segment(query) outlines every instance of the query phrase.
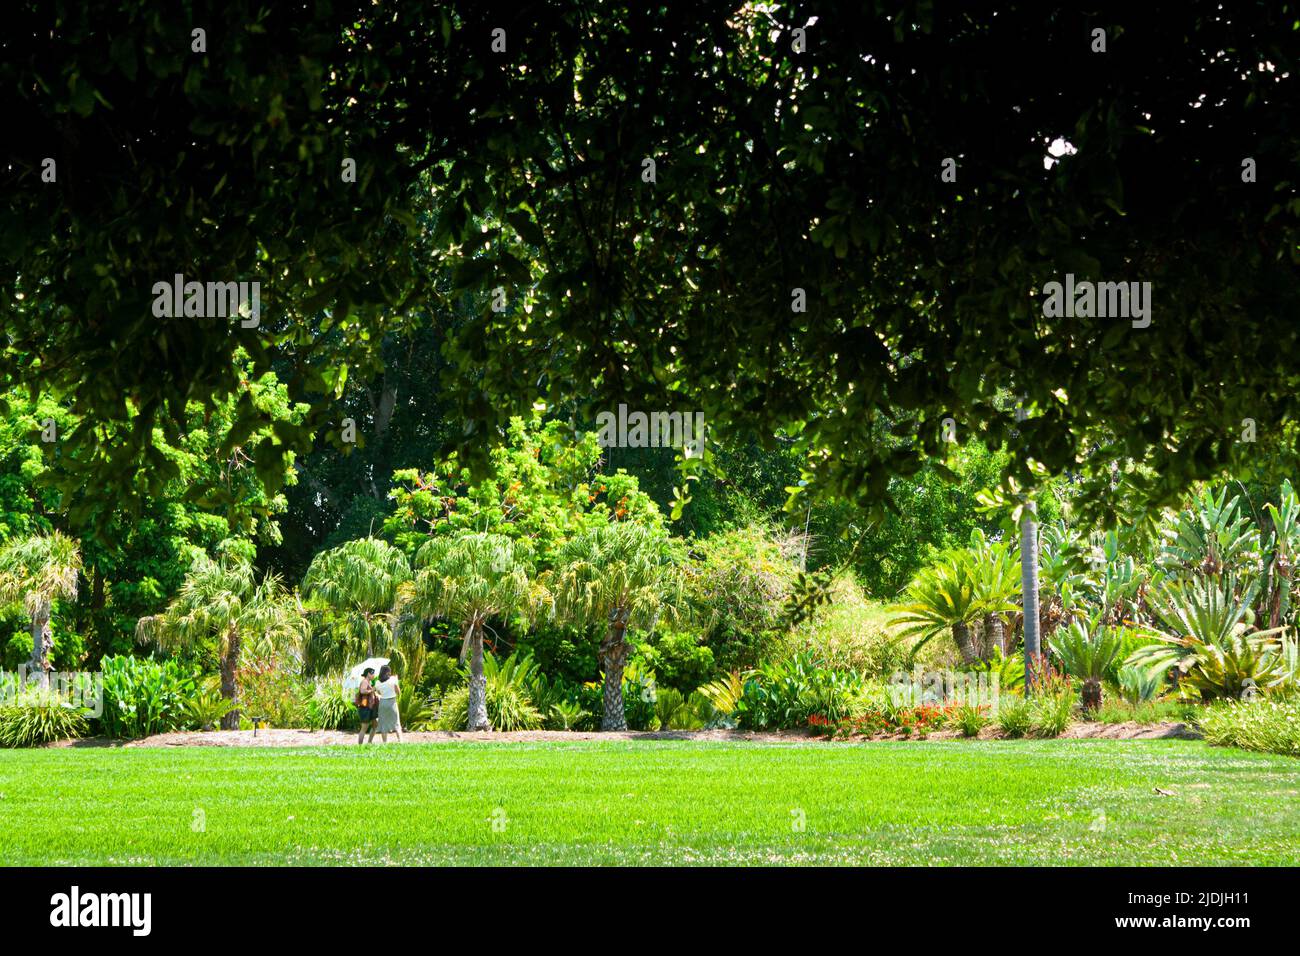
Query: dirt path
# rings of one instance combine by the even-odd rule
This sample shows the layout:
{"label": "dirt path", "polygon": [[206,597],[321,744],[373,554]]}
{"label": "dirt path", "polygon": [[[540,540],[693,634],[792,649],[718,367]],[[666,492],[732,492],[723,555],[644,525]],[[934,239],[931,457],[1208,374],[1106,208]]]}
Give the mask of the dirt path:
{"label": "dirt path", "polygon": [[[833,743],[803,730],[765,733],[721,730],[703,731],[629,732],[573,732],[551,731],[499,732],[437,732],[405,733],[402,738],[407,742],[462,742],[466,743],[567,742],[602,740],[662,740],[744,742],[783,744]],[[80,747],[300,747],[356,745],[356,734],[338,731],[317,731],[293,729],[261,729],[255,734],[251,731],[179,732],[156,735],[138,741],[116,742],[101,738],[62,742],[51,746]],[[1197,739],[1200,735],[1183,723],[1139,724],[1075,723],[1062,735],[1062,739],[1147,739],[1164,738]],[[938,731],[928,735],[930,740],[961,739],[957,731]],[[996,730],[986,727],[979,739],[999,739]],[[904,741],[909,738],[893,737],[874,739]],[[854,738],[858,742],[867,738]]]}

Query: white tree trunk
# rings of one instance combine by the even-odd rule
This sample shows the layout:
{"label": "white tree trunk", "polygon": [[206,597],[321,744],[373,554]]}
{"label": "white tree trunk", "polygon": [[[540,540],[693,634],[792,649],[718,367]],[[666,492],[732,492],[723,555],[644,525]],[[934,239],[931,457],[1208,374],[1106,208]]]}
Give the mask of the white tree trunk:
{"label": "white tree trunk", "polygon": [[41,689],[47,689],[50,684],[49,674],[51,667],[49,658],[53,648],[52,632],[50,624],[51,607],[49,601],[42,601],[35,610],[32,616],[31,629],[33,648],[28,670],[38,675]]}
{"label": "white tree trunk", "polygon": [[1035,504],[1028,502],[1025,507],[1021,524],[1022,601],[1024,614],[1024,642],[1026,685],[1026,691],[1032,688],[1034,673],[1040,653],[1039,599],[1038,586],[1038,543]]}
{"label": "white tree trunk", "polygon": [[490,731],[486,701],[486,681],[483,671],[483,647],[482,630],[474,625],[471,640],[471,674],[469,686],[468,715],[467,728],[471,731]]}

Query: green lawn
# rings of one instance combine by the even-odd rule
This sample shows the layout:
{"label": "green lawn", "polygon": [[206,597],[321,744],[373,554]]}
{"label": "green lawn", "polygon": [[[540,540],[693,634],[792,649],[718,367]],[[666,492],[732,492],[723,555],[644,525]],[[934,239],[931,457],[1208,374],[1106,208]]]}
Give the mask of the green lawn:
{"label": "green lawn", "polygon": [[363,861],[408,864],[1282,864],[1300,864],[1300,761],[1208,747],[1198,741],[947,742],[779,745],[666,741],[554,744],[432,744],[358,748],[61,749],[0,752],[0,864],[345,864]]}

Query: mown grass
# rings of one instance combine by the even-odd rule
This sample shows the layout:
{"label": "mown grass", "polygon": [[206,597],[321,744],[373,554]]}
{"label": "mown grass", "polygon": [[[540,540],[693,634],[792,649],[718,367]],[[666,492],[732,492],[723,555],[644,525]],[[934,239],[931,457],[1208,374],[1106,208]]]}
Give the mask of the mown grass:
{"label": "mown grass", "polygon": [[940,742],[781,745],[660,741],[312,748],[62,749],[0,752],[0,862],[4,864],[1073,864],[1300,864],[1300,761],[1212,748],[1196,741],[1124,741]]}

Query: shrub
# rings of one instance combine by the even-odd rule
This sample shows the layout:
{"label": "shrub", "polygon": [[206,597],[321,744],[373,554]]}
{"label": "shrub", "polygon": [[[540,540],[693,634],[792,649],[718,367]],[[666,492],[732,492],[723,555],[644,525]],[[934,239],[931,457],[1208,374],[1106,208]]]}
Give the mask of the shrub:
{"label": "shrub", "polygon": [[968,738],[976,737],[982,729],[991,723],[991,717],[985,712],[985,708],[977,705],[965,704],[957,707],[950,717],[950,724]]}
{"label": "shrub", "polygon": [[[516,653],[500,663],[490,655],[484,655],[484,674],[486,681],[486,700],[489,723],[494,730],[503,731],[535,730],[542,726],[543,716],[531,697],[530,686],[537,678],[537,669],[530,655]],[[450,691],[443,697],[436,725],[439,729],[455,731],[465,730],[468,724],[468,685]]]}
{"label": "shrub", "polygon": [[860,671],[871,677],[882,677],[908,666],[909,648],[888,624],[894,612],[868,600],[859,585],[849,575],[840,575],[831,583],[829,603],[818,606],[811,618],[798,626],[790,636],[796,647],[809,650],[833,669]]}
{"label": "shrub", "polygon": [[[486,700],[489,723],[492,729],[504,732],[539,729],[542,725],[542,715],[519,687],[503,686],[488,682]],[[464,731],[468,724],[468,686],[451,691],[443,698],[440,713],[435,725],[441,730]]]}
{"label": "shrub", "polygon": [[650,641],[639,648],[637,655],[644,663],[645,668],[654,672],[659,688],[675,688],[685,697],[706,681],[715,669],[713,650],[700,643],[701,637],[698,633],[687,631],[666,631],[653,636]]}
{"label": "shrub", "polygon": [[1294,696],[1288,699],[1259,699],[1241,702],[1235,701],[1214,704],[1206,708],[1198,720],[1207,743],[1220,746],[1233,746],[1249,750],[1300,757],[1300,698]]}
{"label": "shrub", "polygon": [[565,699],[552,704],[545,716],[545,725],[546,729],[569,731],[577,728],[592,717],[577,700],[569,700]]}
{"label": "shrub", "polygon": [[403,685],[398,700],[399,726],[404,730],[419,731],[433,727],[435,715],[429,700],[420,691],[417,687]]}
{"label": "shrub", "polygon": [[59,740],[83,737],[88,731],[88,723],[82,709],[58,694],[40,690],[28,690],[0,705],[0,746],[12,748],[37,746]]}
{"label": "shrub", "polygon": [[312,691],[312,687],[295,673],[284,667],[277,661],[251,661],[237,668],[237,679],[239,690],[238,708],[244,718],[265,717],[273,727],[288,728],[305,726],[307,719],[306,702]]}
{"label": "shrub", "polygon": [[462,679],[460,667],[455,657],[438,651],[431,651],[426,655],[419,685],[420,689],[436,696],[441,696],[446,689],[458,686]]}
{"label": "shrub", "polygon": [[221,695],[219,677],[214,675],[202,681],[193,694],[185,703],[183,709],[185,720],[184,725],[189,729],[196,729],[202,731],[210,731],[219,726],[221,719],[233,709],[233,704]]}
{"label": "shrub", "polygon": [[1120,695],[1124,701],[1133,705],[1153,701],[1159,697],[1166,687],[1163,674],[1158,671],[1150,671],[1131,665],[1120,667],[1116,674],[1116,681]]}
{"label": "shrub", "polygon": [[1073,720],[1075,705],[1073,691],[1067,688],[1066,692],[1039,693],[1031,698],[1031,723],[1030,728],[1033,736],[1044,738],[1058,737],[1067,729]]}
{"label": "shrub", "polygon": [[767,665],[752,673],[744,684],[744,691],[734,710],[738,726],[758,730],[807,726],[810,716],[816,714],[832,722],[837,722],[852,715],[861,705],[866,683],[860,675],[852,672],[831,670],[815,663],[811,653],[805,652],[789,660]]}
{"label": "shrub", "polygon": [[350,730],[359,727],[358,712],[354,703],[354,695],[342,689],[342,677],[336,675],[315,680],[307,697],[304,708],[307,726],[314,730]]}
{"label": "shrub", "polygon": [[172,660],[163,661],[139,659],[131,656],[121,655],[103,658],[100,665],[103,676],[104,693],[103,712],[99,720],[101,729],[107,736],[117,739],[136,739],[181,728],[187,725],[189,718],[187,707],[197,692],[198,672]]}
{"label": "shrub", "polygon": [[692,545],[688,577],[691,600],[702,612],[705,639],[719,667],[727,670],[750,668],[775,652],[785,618],[785,604],[797,575],[790,544],[758,524],[710,536]]}
{"label": "shrub", "polygon": [[688,698],[675,688],[665,687],[658,690],[656,705],[656,712],[659,730],[693,730],[702,728],[709,718],[709,707],[706,699],[693,694]]}
{"label": "shrub", "polygon": [[1005,737],[1014,739],[1024,737],[1032,727],[1033,719],[1031,701],[1018,695],[1005,695],[999,701],[997,720],[998,728]]}

